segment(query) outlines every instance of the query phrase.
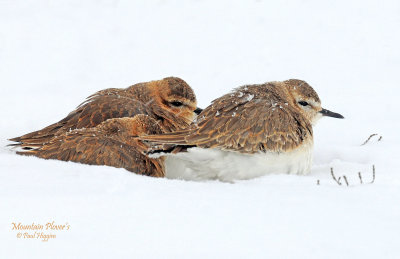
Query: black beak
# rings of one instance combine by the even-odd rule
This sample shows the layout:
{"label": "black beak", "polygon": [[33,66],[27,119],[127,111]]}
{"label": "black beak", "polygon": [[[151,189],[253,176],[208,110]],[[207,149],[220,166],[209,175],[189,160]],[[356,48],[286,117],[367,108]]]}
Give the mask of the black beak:
{"label": "black beak", "polygon": [[330,111],[326,109],[322,109],[320,112],[323,116],[327,116],[330,117],[343,119],[344,118],[341,114]]}
{"label": "black beak", "polygon": [[194,111],[198,116],[203,110],[204,109],[198,108],[197,107]]}

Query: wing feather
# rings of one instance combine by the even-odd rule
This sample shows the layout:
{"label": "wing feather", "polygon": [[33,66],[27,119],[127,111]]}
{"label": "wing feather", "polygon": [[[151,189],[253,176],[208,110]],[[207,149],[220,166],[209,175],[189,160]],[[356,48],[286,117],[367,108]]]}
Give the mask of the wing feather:
{"label": "wing feather", "polygon": [[111,89],[111,91],[105,90],[101,91],[96,94],[89,97],[85,102],[80,105],[66,117],[58,122],[44,128],[40,130],[29,133],[22,136],[10,139],[12,141],[21,142],[27,146],[32,145],[40,145],[47,142],[56,135],[75,129],[82,128],[89,128],[94,127],[110,118],[132,117],[137,114],[150,114],[151,112],[145,104],[137,100],[123,96],[124,91],[120,89]]}
{"label": "wing feather", "polygon": [[154,143],[156,148],[158,148],[157,144],[170,144],[196,146],[206,148],[217,148],[225,150],[240,151],[246,153],[251,153],[271,151],[280,152],[288,151],[297,147],[305,140],[312,136],[312,126],[303,116],[300,112],[293,107],[287,105],[281,106],[275,104],[283,101],[277,96],[269,96],[270,102],[266,102],[264,99],[252,98],[237,99],[235,94],[228,94],[216,100],[199,115],[200,119],[197,123],[192,125],[189,129],[161,135],[147,136],[143,136],[140,138]]}
{"label": "wing feather", "polygon": [[155,122],[155,120],[145,115],[139,115],[132,118],[111,119],[94,128],[89,128],[73,131],[58,135],[39,148],[33,150],[17,152],[22,155],[32,155],[46,159],[55,159],[65,161],[70,161],[93,165],[104,165],[127,169],[138,174],[160,177],[164,177],[164,171],[163,158],[150,158],[144,155],[139,151],[143,149],[138,140],[128,133],[132,132],[131,127],[140,126],[141,130],[147,133],[161,133],[161,129]]}

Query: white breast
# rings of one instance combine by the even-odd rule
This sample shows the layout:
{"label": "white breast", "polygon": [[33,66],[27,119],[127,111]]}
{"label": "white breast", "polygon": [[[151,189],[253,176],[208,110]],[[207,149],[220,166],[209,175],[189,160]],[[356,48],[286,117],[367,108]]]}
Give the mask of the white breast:
{"label": "white breast", "polygon": [[265,153],[250,154],[214,149],[191,148],[186,152],[167,155],[166,162],[166,178],[192,180],[201,180],[218,179],[222,181],[229,181],[245,179],[249,179],[272,173],[299,174],[307,174],[311,171],[313,142],[311,141],[307,144],[305,144],[293,151],[278,153],[269,152]]}

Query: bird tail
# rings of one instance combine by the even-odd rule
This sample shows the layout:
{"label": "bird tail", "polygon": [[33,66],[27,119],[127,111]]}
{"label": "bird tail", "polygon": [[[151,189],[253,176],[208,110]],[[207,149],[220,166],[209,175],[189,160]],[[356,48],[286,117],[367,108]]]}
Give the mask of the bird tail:
{"label": "bird tail", "polygon": [[148,148],[146,154],[169,153],[173,153],[184,152],[190,147],[194,147],[187,142],[186,137],[190,133],[186,130],[183,131],[180,131],[155,135],[143,135],[138,137]]}
{"label": "bird tail", "polygon": [[174,133],[169,133],[157,135],[145,135],[138,137],[142,140],[151,142],[157,144],[169,144],[182,145],[187,144],[186,140],[185,139],[185,135],[179,134],[179,132],[172,132]]}
{"label": "bird tail", "polygon": [[62,127],[62,123],[55,123],[40,130],[28,133],[21,136],[8,139],[9,141],[18,142],[20,143],[15,143],[8,145],[11,146],[22,146],[22,144],[33,145],[41,145],[48,142],[50,139],[54,137],[58,129]]}

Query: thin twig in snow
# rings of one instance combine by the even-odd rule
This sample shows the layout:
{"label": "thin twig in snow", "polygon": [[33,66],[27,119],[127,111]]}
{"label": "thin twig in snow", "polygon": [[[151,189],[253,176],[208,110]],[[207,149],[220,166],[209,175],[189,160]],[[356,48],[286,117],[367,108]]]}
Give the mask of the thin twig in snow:
{"label": "thin twig in snow", "polygon": [[362,144],[360,145],[362,146],[368,143],[372,137],[379,135],[375,133],[376,134],[371,134],[366,141]]}
{"label": "thin twig in snow", "polygon": [[373,174],[373,178],[371,182],[370,181],[371,184],[374,183],[375,179],[375,165],[372,166]]}
{"label": "thin twig in snow", "polygon": [[340,180],[340,176],[339,179],[336,179],[335,175],[334,174],[332,166],[330,169],[331,173],[331,175],[334,181],[338,183],[338,185],[341,185]]}
{"label": "thin twig in snow", "polygon": [[361,177],[361,172],[358,172],[359,180],[360,178],[360,183],[363,184],[362,175]]}
{"label": "thin twig in snow", "polygon": [[344,175],[343,174],[343,179],[344,179],[347,186],[349,186],[349,184],[346,176]]}

